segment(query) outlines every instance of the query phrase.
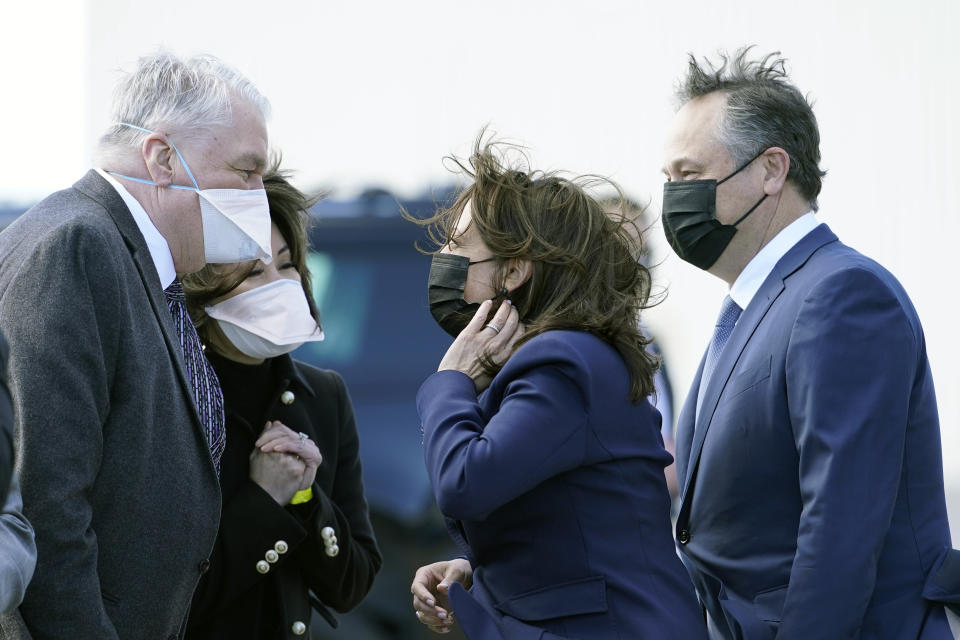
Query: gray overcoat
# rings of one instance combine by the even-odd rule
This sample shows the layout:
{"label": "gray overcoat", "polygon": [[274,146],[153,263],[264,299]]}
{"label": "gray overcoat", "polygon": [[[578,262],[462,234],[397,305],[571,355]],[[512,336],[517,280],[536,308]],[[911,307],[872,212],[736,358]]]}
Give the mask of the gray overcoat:
{"label": "gray overcoat", "polygon": [[[10,344],[9,382],[16,409],[16,440],[25,514],[36,530],[38,564],[20,611],[34,639],[108,640],[113,638],[155,640],[181,636],[193,593],[216,537],[220,512],[219,483],[193,399],[175,329],[155,267],[143,237],[119,194],[92,170],[71,188],[48,196],[0,234],[0,325]],[[0,621],[0,638],[27,638],[8,621]]]}

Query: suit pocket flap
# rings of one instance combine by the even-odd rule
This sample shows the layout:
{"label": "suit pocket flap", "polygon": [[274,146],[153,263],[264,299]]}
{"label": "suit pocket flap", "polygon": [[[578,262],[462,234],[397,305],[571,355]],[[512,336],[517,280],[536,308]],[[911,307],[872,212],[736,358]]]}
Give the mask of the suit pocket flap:
{"label": "suit pocket flap", "polygon": [[783,608],[788,589],[788,584],[775,588],[760,592],[754,597],[754,610],[759,619],[766,622],[780,622]]}
{"label": "suit pocket flap", "polygon": [[731,395],[735,395],[747,390],[770,377],[772,364],[772,356],[769,356],[764,362],[738,374],[736,377],[731,380],[728,393]]}
{"label": "suit pocket flap", "polygon": [[496,604],[496,608],[503,613],[524,621],[536,621],[568,616],[595,613],[602,613],[607,611],[605,580],[601,575],[546,587],[513,596]]}

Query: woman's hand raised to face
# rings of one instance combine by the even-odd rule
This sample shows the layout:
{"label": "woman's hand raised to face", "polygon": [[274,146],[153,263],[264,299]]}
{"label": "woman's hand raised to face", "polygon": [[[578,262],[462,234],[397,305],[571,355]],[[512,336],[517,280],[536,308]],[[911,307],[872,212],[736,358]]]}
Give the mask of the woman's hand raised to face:
{"label": "woman's hand raised to face", "polygon": [[450,370],[461,371],[472,378],[479,394],[489,385],[491,378],[484,370],[480,362],[481,356],[486,356],[496,363],[504,363],[509,356],[515,343],[523,334],[524,330],[517,311],[509,301],[504,301],[491,320],[487,320],[493,303],[490,299],[483,302],[470,322],[454,341],[441,361],[437,371]]}

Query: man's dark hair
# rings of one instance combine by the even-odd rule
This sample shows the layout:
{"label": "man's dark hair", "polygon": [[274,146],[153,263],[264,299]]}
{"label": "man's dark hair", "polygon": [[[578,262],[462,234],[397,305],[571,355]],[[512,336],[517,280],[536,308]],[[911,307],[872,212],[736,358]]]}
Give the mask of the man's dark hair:
{"label": "man's dark hair", "polygon": [[719,65],[703,58],[702,64],[690,53],[687,73],[676,91],[680,106],[696,98],[715,92],[725,93],[726,100],[718,131],[719,140],[731,155],[738,168],[766,148],[780,147],[788,153],[790,160],[788,177],[809,202],[813,210],[818,210],[817,198],[826,172],[819,169],[820,158],[818,125],[810,103],[788,79],[780,52],[773,52],[758,60],[746,59],[753,46],[739,49],[731,56],[723,52],[718,53]]}

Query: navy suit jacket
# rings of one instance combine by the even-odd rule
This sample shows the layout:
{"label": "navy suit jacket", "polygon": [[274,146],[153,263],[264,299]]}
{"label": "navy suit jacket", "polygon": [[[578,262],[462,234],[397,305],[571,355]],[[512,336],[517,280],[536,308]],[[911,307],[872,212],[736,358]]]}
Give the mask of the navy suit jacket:
{"label": "navy suit jacket", "polygon": [[630,383],[625,363],[614,349],[594,335],[573,331],[552,331],[534,337],[515,352],[479,399],[472,379],[457,371],[440,371],[426,380],[418,395],[427,469],[440,510],[450,519],[447,524],[475,567],[471,594],[454,590],[452,607],[469,638],[589,638],[593,640],[653,638],[705,639],[703,620],[690,581],[676,554],[670,530],[670,504],[663,469],[672,460],[661,444],[659,413],[645,401],[636,404],[629,401]]}
{"label": "navy suit jacket", "polygon": [[678,421],[677,457],[682,499],[676,531],[681,554],[716,628],[710,635],[720,638],[802,640],[840,638],[880,639],[951,638],[942,606],[925,601],[924,591],[951,546],[944,495],[939,427],[934,389],[919,318],[899,282],[881,266],[839,242],[825,224],[809,233],[781,259],[742,314],[706,387],[698,418],[694,415],[703,363]]}

